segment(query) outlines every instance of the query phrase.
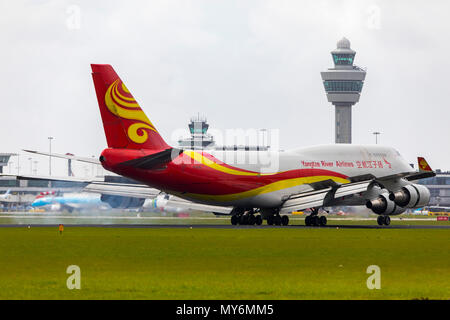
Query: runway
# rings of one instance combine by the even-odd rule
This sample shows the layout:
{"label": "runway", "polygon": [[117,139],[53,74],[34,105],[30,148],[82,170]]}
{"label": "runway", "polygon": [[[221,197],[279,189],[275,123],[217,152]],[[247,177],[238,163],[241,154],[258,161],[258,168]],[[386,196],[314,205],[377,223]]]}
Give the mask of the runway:
{"label": "runway", "polygon": [[[102,220],[106,221],[109,220],[113,221],[117,220],[138,221],[150,221],[161,220],[169,221],[180,220],[187,221],[191,220],[218,221],[229,221],[229,216],[190,216],[186,217],[162,216],[153,216],[129,215],[125,216],[121,215],[116,216],[110,215],[75,215],[40,213],[30,213],[22,212],[6,213],[0,213],[0,219],[6,218],[17,219],[22,219],[26,220],[31,219],[38,219],[49,220],[53,219],[64,220]],[[350,217],[344,218],[328,217],[328,221],[376,221],[376,218],[366,217]],[[435,221],[437,218],[411,218],[393,217],[390,221]],[[294,217],[291,220],[303,220],[302,218]]]}
{"label": "runway", "polygon": [[[450,225],[392,225],[388,226],[370,225],[330,225],[315,227],[302,225],[274,226],[265,225],[257,226],[240,225],[236,226],[230,225],[200,224],[180,224],[176,225],[172,224],[64,224],[64,228],[76,227],[80,227],[84,228],[88,227],[97,228],[139,228],[158,229],[162,228],[167,229],[233,229],[450,229]],[[52,227],[58,227],[58,224],[0,224],[0,228],[19,228]]]}
{"label": "runway", "polygon": [[305,226],[304,222],[304,218],[292,216],[289,226],[270,226],[266,224],[259,226],[240,225],[236,226],[231,225],[229,216],[196,216],[180,217],[156,215],[152,215],[137,213],[128,213],[104,214],[97,212],[90,214],[85,213],[77,214],[67,214],[62,212],[46,213],[36,213],[18,212],[8,213],[4,212],[0,214],[0,228],[15,227],[53,227],[63,224],[67,227],[126,228],[164,228],[168,229],[172,228],[219,229],[271,229],[275,228],[300,229],[413,229],[450,229],[450,223],[447,221],[437,222],[435,217],[395,217],[391,218],[391,225],[387,226],[380,226],[377,224],[376,217],[363,217],[359,216],[347,217],[328,217],[328,225],[319,227],[309,226]]}

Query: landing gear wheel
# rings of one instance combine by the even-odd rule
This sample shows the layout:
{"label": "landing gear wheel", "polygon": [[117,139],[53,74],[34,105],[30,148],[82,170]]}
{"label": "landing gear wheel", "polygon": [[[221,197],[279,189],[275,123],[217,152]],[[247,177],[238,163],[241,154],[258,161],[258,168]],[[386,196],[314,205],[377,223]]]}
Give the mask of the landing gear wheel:
{"label": "landing gear wheel", "polygon": [[280,226],[282,222],[280,215],[276,215],[274,218],[274,224],[278,226]]}
{"label": "landing gear wheel", "polygon": [[248,217],[248,225],[254,225],[256,221],[256,217],[253,214],[249,214]]}
{"label": "landing gear wheel", "polygon": [[378,216],[377,221],[378,225],[382,226],[383,224],[384,226],[384,216]]}
{"label": "landing gear wheel", "polygon": [[257,215],[255,218],[255,224],[259,226],[260,225],[261,225],[263,220],[262,219],[261,215]]}
{"label": "landing gear wheel", "polygon": [[312,225],[311,216],[309,215],[307,216],[306,216],[305,220],[305,224],[306,226],[310,226]]}
{"label": "landing gear wheel", "polygon": [[267,224],[269,225],[273,225],[274,223],[274,216],[268,216],[267,219]]}
{"label": "landing gear wheel", "polygon": [[325,216],[321,216],[319,219],[319,222],[320,226],[325,226],[327,223],[327,218]]}
{"label": "landing gear wheel", "polygon": [[289,217],[287,215],[283,215],[281,218],[281,223],[283,226],[287,226],[289,223]]}
{"label": "landing gear wheel", "polygon": [[245,214],[240,217],[240,221],[239,221],[241,225],[247,225],[248,223],[248,215]]}
{"label": "landing gear wheel", "polygon": [[312,225],[315,226],[319,226],[319,217],[317,216],[313,216],[312,218],[311,216]]}
{"label": "landing gear wheel", "polygon": [[384,219],[384,223],[386,226],[390,225],[390,220],[391,220],[389,216],[385,216]]}
{"label": "landing gear wheel", "polygon": [[235,215],[234,214],[231,218],[231,224],[233,225],[237,225],[239,222],[239,217]]}

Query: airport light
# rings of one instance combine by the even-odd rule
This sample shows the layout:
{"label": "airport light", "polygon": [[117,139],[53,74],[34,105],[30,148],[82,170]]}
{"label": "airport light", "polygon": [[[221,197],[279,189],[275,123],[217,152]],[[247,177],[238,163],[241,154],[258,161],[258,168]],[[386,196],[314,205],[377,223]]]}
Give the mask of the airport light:
{"label": "airport light", "polygon": [[32,164],[33,164],[32,160],[33,160],[30,156],[28,159],[30,162],[30,174],[33,174],[33,169]]}
{"label": "airport light", "polygon": [[[96,166],[93,162],[92,164],[92,176],[95,177],[95,166]],[[97,157],[94,155],[92,155],[92,158],[94,159]]]}
{"label": "airport light", "polygon": [[51,165],[52,155],[51,157],[52,152],[51,147],[51,143],[54,138],[54,137],[49,136],[51,137],[48,137],[49,143],[49,176],[53,175],[52,174],[51,171]]}
{"label": "airport light", "polygon": [[378,142],[378,135],[382,134],[380,133],[382,132],[376,132],[378,131],[372,133],[375,135],[376,145]]}
{"label": "airport light", "polygon": [[266,145],[266,141],[267,129],[263,128],[264,129],[260,129],[260,131],[262,134],[262,144],[264,147],[268,147],[268,142]]}
{"label": "airport light", "polygon": [[38,161],[36,160],[34,161],[33,161],[35,166],[33,171],[34,175],[37,175],[37,169]]}
{"label": "airport light", "polygon": [[18,157],[17,160],[17,168],[16,166],[17,171],[17,175],[21,174],[20,173],[20,155],[18,152],[17,157]]}

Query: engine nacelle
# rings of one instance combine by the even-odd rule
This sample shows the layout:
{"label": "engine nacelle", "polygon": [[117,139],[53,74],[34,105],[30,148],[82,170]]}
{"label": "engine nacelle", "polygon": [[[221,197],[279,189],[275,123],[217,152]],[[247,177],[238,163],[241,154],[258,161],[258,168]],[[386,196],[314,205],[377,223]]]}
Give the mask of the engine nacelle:
{"label": "engine nacelle", "polygon": [[424,206],[428,204],[430,199],[430,191],[425,186],[417,184],[411,184],[401,188],[401,189],[395,192],[391,192],[389,195],[389,199],[395,202],[399,206],[407,208],[419,208]]}
{"label": "engine nacelle", "polygon": [[113,208],[118,208],[122,209],[129,208],[141,208],[144,203],[145,199],[130,197],[119,196],[102,194],[101,197],[101,201],[107,203]]}
{"label": "engine nacelle", "polygon": [[403,213],[406,209],[401,207],[397,206],[395,202],[389,199],[389,195],[388,193],[384,193],[379,195],[379,197],[373,200],[370,200],[366,202],[366,207],[370,209],[375,213],[377,214],[390,215],[395,215]]}

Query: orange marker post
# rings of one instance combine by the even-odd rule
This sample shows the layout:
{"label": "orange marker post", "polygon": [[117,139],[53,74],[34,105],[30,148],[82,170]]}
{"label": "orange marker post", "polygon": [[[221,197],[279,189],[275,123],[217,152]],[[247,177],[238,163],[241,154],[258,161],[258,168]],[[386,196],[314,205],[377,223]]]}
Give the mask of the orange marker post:
{"label": "orange marker post", "polygon": [[61,235],[64,230],[64,226],[65,225],[61,224],[59,226],[59,232]]}

